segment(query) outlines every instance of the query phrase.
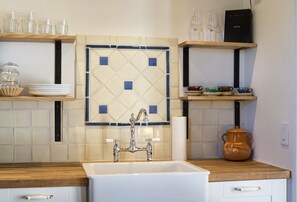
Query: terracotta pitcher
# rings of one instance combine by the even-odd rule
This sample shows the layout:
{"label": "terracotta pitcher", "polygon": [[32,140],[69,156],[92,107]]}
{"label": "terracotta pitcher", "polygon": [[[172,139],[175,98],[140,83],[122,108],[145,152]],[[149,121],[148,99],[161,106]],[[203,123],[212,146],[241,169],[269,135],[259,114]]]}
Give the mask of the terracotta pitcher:
{"label": "terracotta pitcher", "polygon": [[222,137],[223,142],[224,140],[223,154],[225,159],[235,161],[246,160],[250,158],[252,150],[251,148],[252,140],[252,136],[246,131],[242,129],[241,130],[239,126],[236,126],[236,127],[228,131]]}

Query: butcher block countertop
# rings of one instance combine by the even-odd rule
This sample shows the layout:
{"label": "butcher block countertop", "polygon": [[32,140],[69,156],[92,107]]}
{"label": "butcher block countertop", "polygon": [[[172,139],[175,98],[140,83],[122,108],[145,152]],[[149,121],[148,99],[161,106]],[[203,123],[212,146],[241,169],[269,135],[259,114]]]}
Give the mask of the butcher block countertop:
{"label": "butcher block countertop", "polygon": [[210,171],[209,182],[229,181],[250,180],[276,179],[289,178],[291,177],[290,171],[288,170],[273,166],[255,161],[246,161],[236,162],[228,161],[220,159],[212,159],[210,160],[194,160],[189,162],[195,165]]}
{"label": "butcher block countertop", "polygon": [[[81,163],[66,163],[27,163],[5,164],[0,164],[0,188],[11,188],[34,187],[47,187],[70,186],[88,186],[88,179],[82,167]],[[188,162],[208,170],[210,171],[209,180],[211,182],[219,181],[248,180],[273,179],[290,178],[290,171],[254,161],[234,162],[213,159],[215,160],[192,160]]]}
{"label": "butcher block countertop", "polygon": [[70,186],[88,186],[88,179],[80,163],[23,163],[19,164],[16,164],[0,164],[0,188],[10,188],[33,187],[47,187]]}

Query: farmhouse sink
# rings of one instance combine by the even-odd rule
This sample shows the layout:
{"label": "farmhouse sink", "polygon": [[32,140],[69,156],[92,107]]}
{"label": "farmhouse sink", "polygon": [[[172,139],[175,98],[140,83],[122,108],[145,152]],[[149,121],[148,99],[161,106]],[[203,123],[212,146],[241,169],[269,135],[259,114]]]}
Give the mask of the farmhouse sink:
{"label": "farmhouse sink", "polygon": [[203,169],[186,162],[180,161],[162,161],[158,162],[130,162],[108,163],[84,163],[83,167],[89,179],[89,196],[90,202],[150,202],[154,201],[159,202],[207,202],[208,184],[208,179],[209,171]]}

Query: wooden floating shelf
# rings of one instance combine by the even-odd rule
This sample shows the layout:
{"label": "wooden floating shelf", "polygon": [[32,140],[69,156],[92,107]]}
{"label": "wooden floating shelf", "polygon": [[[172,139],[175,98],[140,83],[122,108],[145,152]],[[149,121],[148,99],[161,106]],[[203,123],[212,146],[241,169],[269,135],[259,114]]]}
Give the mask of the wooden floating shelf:
{"label": "wooden floating shelf", "polygon": [[181,99],[179,100],[186,101],[248,101],[257,100],[257,97],[255,96],[184,96],[179,98]]}
{"label": "wooden floating shelf", "polygon": [[58,35],[40,34],[20,34],[4,33],[0,33],[0,41],[15,42],[53,42],[57,40],[61,40],[62,42],[71,43],[75,42],[76,40],[76,36],[70,35]]}
{"label": "wooden floating shelf", "polygon": [[255,43],[247,43],[229,42],[218,42],[200,41],[185,41],[181,43],[180,42],[179,47],[185,48],[183,47],[188,47],[205,48],[209,48],[226,49],[242,49],[253,48],[257,47],[257,44]]}
{"label": "wooden floating shelf", "polygon": [[75,100],[75,98],[70,96],[62,97],[52,97],[30,96],[18,96],[12,97],[0,96],[0,101],[71,101]]}

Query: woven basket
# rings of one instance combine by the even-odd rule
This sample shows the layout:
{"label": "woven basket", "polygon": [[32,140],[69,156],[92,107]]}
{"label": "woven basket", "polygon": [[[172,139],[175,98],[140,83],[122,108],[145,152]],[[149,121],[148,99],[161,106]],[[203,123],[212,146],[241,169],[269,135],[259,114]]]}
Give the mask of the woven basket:
{"label": "woven basket", "polygon": [[23,90],[23,88],[17,87],[1,87],[0,90],[0,95],[3,96],[18,96]]}

